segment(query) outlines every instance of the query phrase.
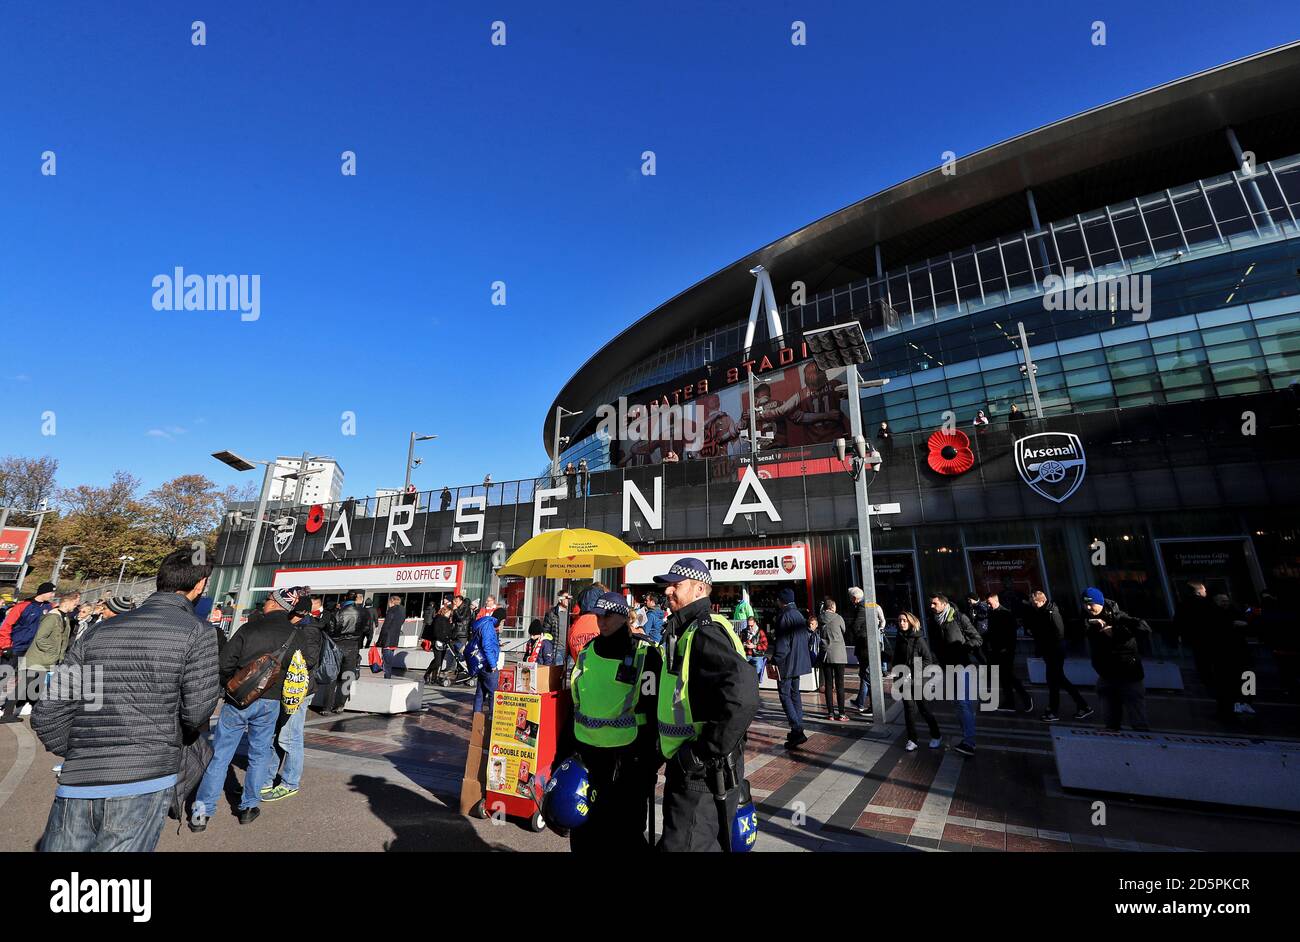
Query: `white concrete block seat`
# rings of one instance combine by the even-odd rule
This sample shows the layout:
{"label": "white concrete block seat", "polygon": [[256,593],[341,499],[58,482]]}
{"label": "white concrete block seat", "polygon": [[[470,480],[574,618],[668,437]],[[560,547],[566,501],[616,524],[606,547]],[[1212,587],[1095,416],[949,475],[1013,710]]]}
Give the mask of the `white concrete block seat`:
{"label": "white concrete block seat", "polygon": [[1059,727],[1052,729],[1053,747],[1060,781],[1064,788],[1285,811],[1300,812],[1300,746],[1297,742],[1254,739],[1209,734],[1115,731],[1073,727]]}
{"label": "white concrete block seat", "polygon": [[[424,671],[432,661],[434,656],[432,652],[427,652],[418,646],[418,641],[415,647],[399,647],[389,655],[395,669]],[[369,673],[369,648],[361,648],[360,653],[360,665],[363,672]]]}
{"label": "white concrete block seat", "polygon": [[352,685],[344,710],[388,715],[421,711],[423,697],[422,684],[419,680],[406,678],[385,679],[382,675],[370,675],[368,671]]}

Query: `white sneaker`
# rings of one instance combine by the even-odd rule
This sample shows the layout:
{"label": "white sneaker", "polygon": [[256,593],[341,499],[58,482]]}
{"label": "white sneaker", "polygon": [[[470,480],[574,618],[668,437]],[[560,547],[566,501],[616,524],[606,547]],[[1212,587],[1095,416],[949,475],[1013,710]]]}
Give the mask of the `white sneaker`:
{"label": "white sneaker", "polygon": [[29,716],[32,712],[32,703],[25,703],[18,714],[18,716],[23,717]]}
{"label": "white sneaker", "polygon": [[915,751],[918,747],[918,745],[915,741],[907,740],[905,747],[905,751],[910,752]]}
{"label": "white sneaker", "polygon": [[939,749],[942,745],[942,738],[932,738],[929,743],[929,749]]}

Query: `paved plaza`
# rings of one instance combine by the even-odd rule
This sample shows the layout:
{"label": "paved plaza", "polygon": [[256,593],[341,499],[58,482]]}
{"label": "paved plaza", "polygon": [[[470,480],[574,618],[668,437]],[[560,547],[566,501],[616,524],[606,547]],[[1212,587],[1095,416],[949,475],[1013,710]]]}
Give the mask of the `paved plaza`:
{"label": "paved plaza", "polygon": [[[956,719],[947,703],[935,709],[947,742],[941,750],[905,751],[900,707],[890,701],[890,722],[879,727],[857,719],[847,724],[826,722],[820,698],[804,693],[809,743],[793,753],[783,747],[786,725],[774,692],[764,691],[762,707],[750,733],[746,765],[760,815],[762,851],[1127,851],[1294,850],[1300,847],[1300,816],[1108,795],[1066,793],[1057,779],[1049,728],[1035,718],[1009,713],[979,713],[978,755],[966,760],[947,748],[958,741]],[[264,805],[258,821],[242,828],[224,804],[204,834],[193,834],[169,820],[159,851],[309,850],[314,851],[566,851],[568,842],[549,832],[532,834],[521,820],[483,821],[458,815],[458,798],[471,724],[471,694],[466,688],[425,688],[423,712],[391,717],[351,714],[308,719],[305,786],[297,797]],[[44,751],[25,722],[0,726],[0,851],[32,850],[40,838],[53,794],[56,758]],[[1147,695],[1153,729],[1169,732],[1227,732],[1215,722],[1213,703],[1194,684],[1188,692]],[[1258,701],[1259,717],[1232,733],[1291,740],[1300,720],[1296,704]],[[1094,801],[1106,801],[1106,826],[1092,825]]]}

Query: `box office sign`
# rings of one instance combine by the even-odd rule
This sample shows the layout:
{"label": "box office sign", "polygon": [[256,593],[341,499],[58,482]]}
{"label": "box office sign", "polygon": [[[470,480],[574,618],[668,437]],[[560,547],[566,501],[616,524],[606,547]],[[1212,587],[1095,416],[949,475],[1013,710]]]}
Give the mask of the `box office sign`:
{"label": "box office sign", "polygon": [[807,547],[800,545],[718,550],[710,551],[697,549],[643,554],[642,558],[629,563],[625,569],[624,582],[633,585],[650,584],[656,576],[664,574],[676,559],[687,556],[699,558],[709,566],[714,583],[780,581],[806,581],[808,577]]}
{"label": "box office sign", "polygon": [[338,592],[353,589],[383,589],[420,591],[441,589],[452,590],[459,588],[462,580],[462,561],[326,568],[288,568],[275,571],[272,588],[307,585],[315,592]]}

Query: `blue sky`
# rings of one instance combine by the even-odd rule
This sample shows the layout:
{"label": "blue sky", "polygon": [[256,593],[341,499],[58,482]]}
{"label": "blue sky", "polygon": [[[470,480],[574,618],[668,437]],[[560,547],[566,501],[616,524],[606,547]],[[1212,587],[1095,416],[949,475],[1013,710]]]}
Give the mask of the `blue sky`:
{"label": "blue sky", "polygon": [[[344,492],[360,496],[401,482],[408,432],[438,433],[415,477],[421,488],[532,475],[546,462],[539,428],[556,390],[593,351],[645,311],[759,246],[868,194],[938,164],[945,150],[963,154],[1097,104],[1297,38],[1300,9],[1282,4],[1146,3],[869,4],[812,2],[603,4],[259,3],[12,3],[0,8],[0,320],[8,337],[2,453],[57,456],[61,484],[102,483],[123,468],[152,485],[180,473],[203,472],[225,485],[241,478],[207,456],[225,448],[256,458],[310,451],[337,456],[347,475]],[[179,266],[194,274],[259,274],[262,311],[253,323],[233,312],[154,311],[152,279]],[[807,23],[807,46],[791,45],[791,21]],[[641,176],[641,152],[656,151],[657,175]],[[191,45],[191,21],[205,21],[207,46]],[[342,151],[356,152],[357,176],[340,174]],[[506,22],[506,46],[490,44],[492,20]],[[1106,22],[1107,46],[1091,44],[1092,21]],[[491,305],[491,284],[506,282],[507,305]],[[57,176],[40,174],[44,151],[55,152]],[[343,412],[356,413],[356,435],[341,435]],[[56,435],[42,435],[44,413],[54,413]]]}

